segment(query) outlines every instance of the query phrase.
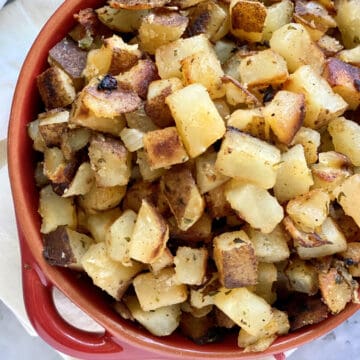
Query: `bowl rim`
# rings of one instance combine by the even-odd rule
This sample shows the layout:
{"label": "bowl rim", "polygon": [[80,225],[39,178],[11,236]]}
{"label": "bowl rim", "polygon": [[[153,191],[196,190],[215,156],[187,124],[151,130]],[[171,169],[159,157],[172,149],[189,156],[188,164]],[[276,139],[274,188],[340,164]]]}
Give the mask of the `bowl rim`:
{"label": "bowl rim", "polygon": [[33,190],[26,176],[32,164],[24,166],[24,160],[28,155],[29,145],[24,124],[30,121],[29,114],[24,112],[23,109],[32,109],[30,97],[26,95],[36,90],[35,79],[38,69],[45,68],[48,50],[65,36],[65,29],[69,29],[71,24],[70,17],[81,9],[101,4],[103,0],[66,0],[56,11],[47,22],[32,45],[24,62],[19,75],[13,99],[8,130],[8,168],[18,228],[23,233],[26,244],[29,248],[37,264],[50,282],[60,290],[81,309],[101,325],[111,334],[119,340],[140,348],[163,355],[193,359],[197,358],[252,359],[286,351],[297,347],[321,336],[335,328],[358,310],[360,306],[351,302],[339,315],[331,316],[318,324],[309,326],[302,330],[279,338],[271,347],[260,353],[245,353],[241,350],[231,352],[215,351],[210,353],[204,350],[207,348],[186,351],[182,348],[177,349],[156,337],[142,335],[136,331],[131,331],[125,326],[121,325],[109,311],[99,310],[96,305],[80,296],[73,296],[80,294],[75,284],[64,281],[64,272],[60,269],[48,265],[42,256],[41,241],[39,230],[39,222],[35,221],[33,203],[35,195],[31,196],[28,189]]}

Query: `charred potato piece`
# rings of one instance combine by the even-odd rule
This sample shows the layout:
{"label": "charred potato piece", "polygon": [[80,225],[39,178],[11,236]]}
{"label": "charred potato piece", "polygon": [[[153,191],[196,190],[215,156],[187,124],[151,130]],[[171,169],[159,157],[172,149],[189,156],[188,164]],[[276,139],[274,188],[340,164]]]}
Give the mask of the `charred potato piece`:
{"label": "charred potato piece", "polygon": [[213,218],[220,218],[233,215],[234,213],[228,201],[227,200],[225,195],[226,183],[225,183],[212,190],[205,194],[206,205],[210,215]]}

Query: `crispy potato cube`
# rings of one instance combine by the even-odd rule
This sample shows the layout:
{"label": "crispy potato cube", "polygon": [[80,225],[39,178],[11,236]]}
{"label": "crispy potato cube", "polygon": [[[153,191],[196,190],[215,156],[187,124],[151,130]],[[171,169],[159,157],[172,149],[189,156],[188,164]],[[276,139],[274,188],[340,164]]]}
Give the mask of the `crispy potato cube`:
{"label": "crispy potato cube", "polygon": [[250,227],[246,229],[246,231],[254,248],[255,254],[259,261],[270,263],[274,263],[279,262],[285,260],[289,258],[290,254],[289,248],[287,242],[287,236],[283,228],[279,224],[271,233],[265,234],[258,230],[256,230]]}
{"label": "crispy potato cube", "polygon": [[165,127],[170,126],[174,124],[174,120],[168,106],[165,102],[166,97],[175,91],[184,87],[181,80],[175,77],[167,79],[157,80],[150,83],[148,90],[147,96],[147,100],[144,108],[146,113],[154,122],[156,124],[161,127]]}
{"label": "crispy potato cube", "polygon": [[309,34],[302,24],[291,23],[283,26],[274,32],[270,40],[270,48],[280,55],[286,60],[290,74],[294,72],[303,65],[311,65],[315,73],[320,73],[325,61],[325,56],[312,40]]}
{"label": "crispy potato cube", "polygon": [[167,267],[169,267],[174,264],[174,257],[168,248],[165,248],[165,249],[160,257],[158,258],[153,262],[149,264],[150,269],[152,273],[156,274],[163,269]]}
{"label": "crispy potato cube", "polygon": [[359,227],[360,225],[360,216],[358,207],[358,203],[360,194],[359,189],[360,191],[360,174],[354,174],[345,180],[338,186],[334,190],[334,194],[336,197],[338,202],[344,210],[345,214],[351,216]]}
{"label": "crispy potato cube", "polygon": [[204,212],[205,204],[204,200],[201,195],[190,170],[185,167],[175,167],[166,172],[163,176],[161,182],[161,189],[167,200],[171,210],[175,217],[179,228],[184,231],[188,230],[193,225],[198,221]]}
{"label": "crispy potato cube", "polygon": [[218,273],[212,273],[210,277],[207,280],[205,284],[197,288],[193,287],[190,290],[190,304],[193,308],[200,309],[206,308],[214,304],[214,300],[213,295],[215,295],[218,290],[220,283],[218,277]]}
{"label": "crispy potato cube", "polygon": [[270,195],[268,191],[253,184],[234,180],[231,180],[228,184],[225,195],[231,206],[238,214],[243,219],[256,229],[260,229],[264,233],[271,233],[283,218],[284,214],[283,209],[278,202],[276,198]]}
{"label": "crispy potato cube", "polygon": [[70,229],[70,228],[64,226],[60,226],[55,230],[43,236],[44,244],[43,256],[50,265],[68,267],[75,270],[82,270],[81,259],[82,257],[93,243],[93,239],[83,234]]}
{"label": "crispy potato cube", "polygon": [[274,192],[276,197],[280,203],[286,202],[294,197],[308,192],[313,183],[311,172],[308,167],[306,161],[303,146],[298,144],[293,147],[281,155],[281,163],[277,172],[276,183],[274,187]]}
{"label": "crispy potato cube", "polygon": [[309,127],[313,129],[317,129],[327,124],[332,119],[344,113],[348,106],[346,102],[339,95],[334,93],[327,81],[314,71],[314,69],[310,66],[301,66],[294,74],[290,75],[289,79],[284,86],[285,90],[291,91],[304,94],[305,98],[306,109],[304,122],[304,126]]}
{"label": "crispy potato cube", "polygon": [[344,309],[347,303],[351,301],[351,295],[352,291],[350,286],[343,277],[335,268],[331,268],[327,273],[319,273],[319,285],[321,292],[323,300],[333,314],[337,314]]}
{"label": "crispy potato cube", "polygon": [[172,165],[178,164],[186,162],[189,158],[179,137],[176,127],[170,127],[162,129],[148,132],[144,136],[143,140],[145,149],[150,167],[151,170],[169,167]]}
{"label": "crispy potato cube", "polygon": [[358,45],[351,49],[346,49],[341,51],[336,55],[340,60],[355,66],[360,66],[360,45]]}
{"label": "crispy potato cube", "polygon": [[143,265],[138,263],[133,262],[132,266],[124,266],[120,263],[112,260],[107,254],[106,245],[104,242],[100,242],[91,246],[82,258],[81,263],[85,271],[93,281],[95,285],[99,287],[117,300],[120,300],[123,295],[130,284],[135,275],[143,269]]}
{"label": "crispy potato cube", "polygon": [[265,5],[260,2],[256,1],[244,0],[232,0],[230,4],[230,18],[231,26],[230,30],[232,34],[241,40],[246,40],[250,42],[257,42],[261,41],[267,12]]}
{"label": "crispy potato cube", "polygon": [[46,146],[50,147],[51,146],[59,146],[61,143],[63,134],[68,130],[69,111],[63,111],[60,109],[56,109],[43,114],[42,114],[41,119],[39,116],[39,131],[41,135],[45,142]]}
{"label": "crispy potato cube", "polygon": [[124,301],[126,305],[130,311],[132,316],[143,326],[151,333],[157,336],[167,336],[171,334],[178,326],[180,321],[181,311],[180,305],[178,304],[167,306],[162,307],[154,310],[148,311],[144,311],[141,307],[138,300],[137,300],[136,296],[125,297]]}
{"label": "crispy potato cube", "polygon": [[67,184],[67,185],[71,182],[76,171],[76,165],[74,161],[67,162],[64,157],[60,149],[56,147],[47,148],[44,152],[44,173],[46,177],[50,179],[53,183],[58,184]]}
{"label": "crispy potato cube", "polygon": [[33,149],[40,152],[44,152],[47,148],[45,141],[41,134],[39,130],[39,127],[40,119],[37,119],[27,124],[27,133],[33,143],[32,144]]}
{"label": "crispy potato cube", "polygon": [[184,58],[181,62],[181,68],[185,85],[198,83],[203,85],[207,90],[212,99],[220,98],[225,95],[225,90],[222,81],[222,77],[224,74],[219,61],[214,51],[204,51],[196,53]]}
{"label": "crispy potato cube", "polygon": [[344,117],[340,117],[331,121],[328,126],[328,130],[332,138],[333,143],[336,151],[341,153],[347,156],[355,166],[360,166],[360,142],[360,126],[353,121],[345,119]]}
{"label": "crispy potato cube", "polygon": [[165,249],[167,241],[169,237],[169,228],[165,221],[154,206],[144,199],[140,208],[130,241],[129,252],[130,258],[146,263],[151,263],[161,256]]}
{"label": "crispy potato cube", "polygon": [[83,195],[79,196],[79,205],[89,214],[93,214],[97,211],[102,211],[111,209],[116,207],[120,203],[124,196],[126,191],[126,186],[100,187],[95,182],[90,191]]}
{"label": "crispy potato cube", "polygon": [[336,10],[336,14],[335,19],[342,36],[342,39],[346,48],[352,48],[359,44],[360,34],[360,28],[358,23],[360,15],[360,5],[358,1],[354,0],[337,0],[335,6]]}
{"label": "crispy potato cube", "polygon": [[[208,147],[223,136],[225,132],[225,127],[224,122],[206,90],[201,84],[193,84],[173,93],[166,98],[166,104],[168,105],[175,120],[177,129],[187,151],[190,157],[195,157],[205,152]],[[192,105],[196,103],[195,107]]]}
{"label": "crispy potato cube", "polygon": [[196,182],[201,194],[206,193],[216,188],[227,181],[230,178],[222,174],[216,169],[215,164],[217,156],[217,152],[213,152],[209,151],[211,152],[207,152],[196,158]]}
{"label": "crispy potato cube", "polygon": [[184,246],[178,248],[176,254],[174,258],[175,270],[175,274],[174,279],[178,282],[183,284],[194,285],[201,285],[203,282],[205,277],[207,266],[208,251],[204,248],[196,249]]}
{"label": "crispy potato cube", "polygon": [[38,211],[42,218],[42,222],[40,231],[44,234],[47,234],[55,230],[59,226],[66,225],[72,228],[75,228],[77,224],[77,219],[74,201],[72,198],[63,198],[54,193],[52,189],[51,185],[49,185],[40,190],[40,196],[39,207]]}
{"label": "crispy potato cube", "polygon": [[240,327],[252,335],[257,335],[271,320],[273,316],[271,306],[263,299],[246,288],[229,289],[221,288],[219,292],[214,297],[215,305],[221,310]]}
{"label": "crispy potato cube", "polygon": [[137,151],[137,160],[136,162],[139,166],[139,170],[143,180],[152,182],[160,177],[164,174],[165,170],[164,168],[152,169],[151,169],[148,156],[145,151],[144,149],[141,149]]}
{"label": "crispy potato cube", "polygon": [[317,293],[319,285],[318,282],[318,273],[316,269],[311,264],[299,259],[295,259],[291,260],[285,271],[285,273],[289,280],[290,287],[294,291],[305,293],[311,296]]}
{"label": "crispy potato cube", "polygon": [[321,137],[319,132],[315,130],[305,127],[301,127],[295,135],[291,143],[293,145],[299,144],[303,146],[304,150],[305,157],[308,165],[316,163],[318,159],[318,149],[320,145],[320,139]]}
{"label": "crispy potato cube", "polygon": [[145,311],[155,310],[162,307],[182,303],[187,299],[187,288],[185,284],[179,284],[174,280],[175,272],[173,268],[166,268],[155,274],[150,272],[141,274],[136,277],[133,282],[134,288],[141,307]]}
{"label": "crispy potato cube", "polygon": [[331,58],[326,61],[324,69],[323,76],[328,82],[332,88],[334,92],[340,95],[349,105],[349,109],[355,110],[359,106],[360,102],[360,86],[356,84],[360,84],[360,69],[357,67],[346,63],[338,59],[334,58]]}
{"label": "crispy potato cube", "polygon": [[105,240],[109,257],[115,261],[121,262],[125,266],[131,266],[132,264],[129,254],[129,248],[130,242],[136,222],[137,216],[135,212],[131,210],[127,210],[122,213],[120,217],[115,220],[110,226],[107,231],[105,236]]}
{"label": "crispy potato cube", "polygon": [[206,205],[209,213],[212,218],[219,218],[229,216],[235,214],[225,196],[226,182],[205,194]]}
{"label": "crispy potato cube", "polygon": [[46,109],[51,110],[51,109],[65,107],[69,105],[74,101],[76,93],[71,78],[62,70],[58,66],[54,66],[49,68],[39,75],[37,77],[37,86],[41,97],[45,105]]}
{"label": "crispy potato cube", "polygon": [[151,54],[155,54],[156,49],[161,46],[177,40],[182,36],[188,24],[188,18],[174,11],[163,11],[159,11],[150,13],[142,19],[139,31],[139,39],[141,48],[145,51]]}
{"label": "crispy potato cube", "polygon": [[241,82],[250,87],[266,87],[270,85],[277,85],[286,81],[289,76],[286,63],[282,56],[270,49],[267,49],[256,53],[256,54],[245,57],[240,63],[239,70]]}
{"label": "crispy potato cube", "polygon": [[76,195],[84,195],[90,191],[95,181],[95,177],[91,167],[90,163],[84,162],[78,168],[74,177],[69,186],[65,188],[62,197],[68,197]]}
{"label": "crispy potato cube", "polygon": [[274,3],[267,7],[267,14],[265,19],[263,32],[262,37],[262,41],[269,41],[276,30],[287,24],[291,22],[293,14],[294,8],[293,3],[289,0],[282,0],[282,1]]}
{"label": "crispy potato cube", "polygon": [[182,79],[181,66],[181,61],[187,57],[202,51],[209,53],[214,51],[210,42],[204,34],[200,34],[186,39],[181,38],[168,44],[161,46],[156,49],[155,56],[156,66],[161,79],[167,79],[175,77]]}
{"label": "crispy potato cube", "polygon": [[134,152],[144,147],[143,141],[144,133],[137,129],[133,129],[125,127],[120,133],[120,137],[126,148],[129,152]]}
{"label": "crispy potato cube", "polygon": [[263,112],[265,122],[269,125],[279,141],[287,145],[289,145],[300,128],[303,122],[305,115],[305,100],[304,95],[282,90],[275,94],[275,96],[271,102],[264,107]]}
{"label": "crispy potato cube", "polygon": [[321,227],[317,232],[321,239],[325,239],[330,243],[314,247],[304,247],[298,244],[294,241],[295,246],[299,256],[302,259],[307,259],[328,256],[336,253],[345,251],[347,247],[347,243],[345,237],[336,223],[330,216],[324,222]]}
{"label": "crispy potato cube", "polygon": [[257,261],[252,244],[244,231],[236,231],[234,232],[227,232],[215,237],[213,240],[214,251],[213,255],[219,274],[219,279],[223,287],[230,289],[248,286],[256,284],[258,275],[257,270]]}
{"label": "crispy potato cube", "polygon": [[91,139],[89,147],[89,155],[91,166],[95,173],[96,182],[98,186],[106,187],[117,186],[122,186],[128,183],[131,173],[131,155],[120,141],[100,134],[98,134]]}
{"label": "crispy potato cube", "polygon": [[294,222],[302,231],[309,232],[313,231],[324,222],[327,217],[329,212],[330,198],[327,192],[319,189],[315,189],[307,193],[299,196],[289,201],[286,207],[286,211]]}
{"label": "crispy potato cube", "polygon": [[222,143],[215,165],[218,171],[225,175],[246,181],[252,182],[265,189],[273,188],[276,180],[277,165],[280,161],[280,151],[275,146],[271,145],[266,142],[233,128],[228,128]]}

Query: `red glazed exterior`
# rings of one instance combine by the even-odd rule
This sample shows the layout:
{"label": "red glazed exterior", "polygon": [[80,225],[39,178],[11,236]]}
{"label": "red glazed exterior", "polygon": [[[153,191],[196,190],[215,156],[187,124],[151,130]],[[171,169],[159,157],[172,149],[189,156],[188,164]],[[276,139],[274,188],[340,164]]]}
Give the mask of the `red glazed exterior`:
{"label": "red glazed exterior", "polygon": [[[40,336],[53,347],[72,356],[85,359],[133,359],[140,358],[147,359],[156,354],[156,358],[209,359],[253,359],[266,355],[280,353],[315,339],[336,327],[359,309],[357,305],[351,304],[343,312],[320,323],[297,332],[280,338],[265,352],[254,354],[244,353],[237,348],[235,336],[219,344],[200,346],[177,334],[164,338],[158,338],[122,319],[112,309],[110,305],[111,301],[89,283],[80,280],[68,270],[49,266],[44,260],[42,254],[42,240],[39,232],[40,218],[37,212],[38,202],[38,195],[33,178],[34,156],[26,130],[26,124],[36,118],[36,114],[42,110],[36,87],[36,76],[47,67],[47,55],[50,48],[63,38],[74,24],[72,15],[83,8],[100,6],[105,1],[95,0],[68,0],[61,6],[44,27],[31,49],[21,71],[13,101],[8,137],[8,157],[10,178],[18,225],[23,262],[23,278],[24,298],[29,317]],[[51,286],[56,286],[78,306],[106,329],[105,335],[91,334],[78,330],[64,322],[58,314],[52,302]]]}

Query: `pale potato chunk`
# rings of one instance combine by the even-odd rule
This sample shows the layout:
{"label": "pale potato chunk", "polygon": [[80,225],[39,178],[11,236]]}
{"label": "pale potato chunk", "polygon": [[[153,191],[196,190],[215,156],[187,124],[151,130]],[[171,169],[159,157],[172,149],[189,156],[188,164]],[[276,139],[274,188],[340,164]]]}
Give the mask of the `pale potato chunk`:
{"label": "pale potato chunk", "polygon": [[76,195],[84,195],[90,191],[95,181],[94,173],[89,162],[85,162],[80,165],[72,181],[66,189],[64,190],[63,197],[68,197]]}
{"label": "pale potato chunk", "polygon": [[341,117],[331,121],[328,126],[328,130],[332,138],[333,143],[336,151],[341,153],[347,156],[355,166],[360,166],[360,126],[355,122]]}
{"label": "pale potato chunk", "polygon": [[201,84],[193,84],[173,93],[166,98],[166,102],[170,109],[175,120],[177,129],[187,151],[190,157],[195,157],[205,152],[208,147],[223,136],[225,132],[225,127],[224,122],[206,90]]}
{"label": "pale potato chunk", "polygon": [[165,249],[167,241],[169,237],[169,228],[165,221],[154,206],[144,199],[140,208],[130,241],[129,252],[130,258],[146,263],[151,263],[161,256]]}
{"label": "pale potato chunk", "polygon": [[196,249],[184,246],[177,248],[176,256],[174,257],[175,271],[175,280],[182,284],[195,285],[201,285],[204,281],[207,265],[208,251],[204,248]]}
{"label": "pale potato chunk", "polygon": [[325,61],[325,56],[312,40],[309,34],[303,25],[292,23],[283,26],[274,32],[270,40],[270,45],[273,50],[279,54],[286,60],[289,71],[291,73],[295,72],[300,67],[304,65],[311,65],[316,73],[320,73]]}
{"label": "pale potato chunk", "polygon": [[174,256],[173,256],[168,248],[165,248],[165,249],[161,256],[151,263],[149,265],[151,272],[155,273],[155,274],[159,272],[161,270],[169,266],[173,265],[174,261]]}
{"label": "pale potato chunk", "polygon": [[134,288],[141,307],[145,311],[149,311],[158,309],[162,307],[181,303],[185,301],[188,295],[186,284],[179,284],[174,280],[175,272],[173,268],[166,268],[155,274],[150,272],[141,274],[136,277],[133,282]]}
{"label": "pale potato chunk", "polygon": [[276,182],[274,189],[275,195],[281,204],[282,203],[291,199],[294,197],[308,192],[313,183],[311,172],[307,165],[304,152],[302,145],[296,145],[281,155],[281,164],[278,170]]}
{"label": "pale potato chunk", "polygon": [[360,45],[358,45],[351,49],[346,49],[339,52],[336,56],[341,60],[345,62],[359,67],[360,65]]}
{"label": "pale potato chunk", "polygon": [[214,297],[215,305],[229,317],[238,325],[252,335],[256,335],[261,332],[261,329],[265,327],[271,320],[273,316],[270,305],[263,299],[246,288],[231,289],[221,288],[219,292]]}
{"label": "pale potato chunk", "polygon": [[271,145],[266,142],[233,128],[228,128],[222,143],[215,165],[218,171],[227,176],[243,180],[252,182],[265,189],[273,188],[276,180],[277,165],[279,164],[281,157],[279,149]]}
{"label": "pale potato chunk", "polygon": [[282,56],[270,49],[267,49],[256,53],[256,54],[245,57],[240,63],[239,70],[241,82],[250,87],[266,87],[270,85],[277,85],[286,81],[289,76],[286,63]]}
{"label": "pale potato chunk", "polygon": [[320,145],[320,139],[321,137],[319,132],[315,130],[305,127],[301,127],[296,134],[293,139],[291,145],[301,144],[303,146],[306,160],[309,165],[316,163],[318,158],[318,149]]}
{"label": "pale potato chunk", "polygon": [[139,165],[139,169],[141,176],[143,180],[152,182],[160,177],[164,174],[165,170],[164,168],[152,169],[151,169],[148,156],[145,151],[144,149],[141,149],[137,151],[137,159],[136,163]]}
{"label": "pale potato chunk", "polygon": [[85,271],[92,279],[95,285],[106,291],[110,295],[117,300],[120,300],[126,290],[130,284],[134,276],[143,269],[143,265],[138,263],[133,262],[132,266],[125,267],[121,263],[114,261],[108,256],[105,243],[102,242],[92,245],[81,259],[81,263]]}
{"label": "pale potato chunk", "polygon": [[262,262],[258,264],[257,284],[254,292],[268,302],[266,303],[273,304],[276,300],[276,292],[273,288],[274,281],[277,281],[277,269],[275,264]]}
{"label": "pale potato chunk", "polygon": [[178,326],[180,321],[181,309],[179,304],[172,305],[159,308],[154,310],[148,311],[144,311],[141,307],[136,297],[134,296],[129,296],[124,301],[126,305],[130,311],[132,316],[143,326],[151,333],[157,336],[167,336],[171,334]]}
{"label": "pale potato chunk", "polygon": [[348,105],[339,95],[334,93],[327,81],[318,74],[316,72],[311,66],[306,65],[301,67],[289,77],[289,79],[284,86],[285,90],[292,91],[300,94],[304,94],[305,98],[306,110],[304,122],[304,126],[314,129],[320,128],[328,123],[332,119],[344,113],[348,106]]}
{"label": "pale potato chunk", "polygon": [[226,198],[229,202],[231,206],[239,215],[243,219],[256,229],[260,229],[264,233],[271,233],[283,218],[284,213],[282,208],[275,197],[271,196],[268,191],[250,183],[247,183],[231,180],[225,192]]}
{"label": "pale potato chunk", "polygon": [[299,229],[303,231],[308,232],[314,231],[316,227],[321,226],[327,217],[329,212],[330,198],[327,192],[319,189],[315,189],[307,193],[299,196],[289,201],[287,205],[286,210],[289,215]]}

